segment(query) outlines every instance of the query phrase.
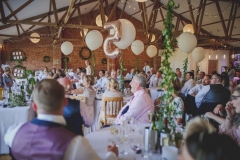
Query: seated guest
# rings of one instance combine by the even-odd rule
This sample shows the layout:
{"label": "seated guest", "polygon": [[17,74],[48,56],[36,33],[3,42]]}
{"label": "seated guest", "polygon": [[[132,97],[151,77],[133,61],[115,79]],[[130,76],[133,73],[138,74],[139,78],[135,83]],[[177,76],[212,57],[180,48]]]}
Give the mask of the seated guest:
{"label": "seated guest", "polygon": [[[105,77],[108,78],[110,77],[109,71],[105,71]],[[101,77],[100,76],[100,78],[101,78]]]}
{"label": "seated guest", "polygon": [[56,73],[53,77],[53,79],[57,79],[65,77],[65,76],[64,72],[60,69],[57,69]]}
{"label": "seated guest", "polygon": [[7,88],[12,87],[13,83],[13,80],[11,76],[10,68],[8,67],[6,67],[2,70],[4,70],[4,74],[2,76],[2,82],[4,86],[5,89],[9,89]]}
{"label": "seated guest", "polygon": [[[180,79],[173,80],[172,78],[172,83],[174,91],[173,95],[172,95],[174,98],[172,102],[173,107],[174,105],[174,110],[176,114],[175,117],[177,125],[178,124],[182,124],[183,122],[184,105],[184,103],[182,99],[178,96],[178,92],[179,92],[181,88],[181,84],[179,80]],[[160,100],[160,96],[159,98],[155,100],[154,104],[156,107],[156,109],[160,109],[158,108],[161,107],[160,102],[161,104]]]}
{"label": "seated guest", "polygon": [[[177,78],[179,79],[181,83],[182,83],[183,80],[182,75],[182,74],[179,68],[178,69],[177,67],[176,72]],[[178,70],[179,69],[179,72]]]}
{"label": "seated guest", "polygon": [[188,94],[190,94],[192,96],[196,96],[197,94],[204,86],[209,85],[210,85],[210,79],[211,79],[210,75],[205,75],[203,79],[202,78],[202,83],[201,84],[197,84],[192,88],[189,90]]}
{"label": "seated guest", "polygon": [[140,72],[141,71],[137,70],[136,69],[135,74],[139,74]]}
{"label": "seated guest", "polygon": [[160,87],[158,86],[162,83],[163,79],[162,76],[162,72],[161,71],[157,71],[154,77],[152,78],[151,78],[149,87],[155,87],[153,88]]}
{"label": "seated guest", "polygon": [[120,80],[120,71],[121,70],[117,69],[117,79]]}
{"label": "seated guest", "polygon": [[181,88],[181,92],[185,98],[187,96],[188,92],[194,85],[194,79],[193,81],[194,77],[194,73],[192,72],[187,72],[185,79],[186,80],[182,89]]}
{"label": "seated guest", "polygon": [[38,81],[40,81],[47,78],[48,72],[48,68],[46,67],[45,66],[43,72],[40,72],[38,76]]}
{"label": "seated guest", "polygon": [[197,83],[200,84],[202,84],[204,76],[205,76],[205,72],[201,71],[200,71],[198,75],[198,79]]}
{"label": "seated guest", "polygon": [[[119,85],[116,79],[112,78],[110,78],[108,79],[107,90],[103,93],[102,97],[104,98],[105,97],[123,97],[122,93],[118,90],[118,87]],[[117,104],[113,104],[114,102],[110,104],[105,105],[107,106],[107,113],[108,111],[112,112],[113,106],[114,105],[119,105]],[[99,118],[99,123],[101,119],[102,121],[104,117],[104,112],[102,107]],[[114,118],[110,119],[107,119],[108,124],[109,123],[113,121],[114,120],[116,119]],[[117,113],[120,111],[116,111]],[[98,125],[101,126],[101,125],[102,124]]]}
{"label": "seated guest", "polygon": [[93,123],[93,118],[90,113],[85,103],[81,101],[68,98],[69,96],[69,91],[70,91],[74,88],[70,87],[69,89],[69,86],[73,86],[72,85],[71,81],[67,78],[66,77],[64,78],[59,78],[58,81],[64,88],[65,90],[65,97],[67,98],[68,102],[64,109],[63,115],[67,123],[67,128],[74,133],[83,136],[82,125],[86,126],[87,127],[91,127]]}
{"label": "seated guest", "polygon": [[117,78],[117,74],[116,70],[112,70],[111,72],[111,76],[109,77],[116,79]]}
{"label": "seated guest", "polygon": [[131,80],[134,75],[134,71],[136,70],[132,69],[131,70],[128,74],[127,72],[126,79]]}
{"label": "seated guest", "polygon": [[135,75],[130,83],[131,87],[131,91],[134,95],[130,101],[123,107],[122,108],[118,115],[116,120],[116,124],[122,124],[125,119],[126,121],[126,118],[133,117],[136,121],[144,123],[149,123],[148,116],[148,111],[153,112],[154,110],[154,106],[151,98],[147,92],[145,91],[146,83],[147,83],[146,79],[147,78],[140,74],[136,74],[138,75]]}
{"label": "seated guest", "polygon": [[225,107],[227,114],[226,118],[225,123],[223,123],[220,127],[219,133],[224,134],[226,134],[232,137],[238,144],[240,147],[240,87],[237,87],[234,91],[234,92],[231,97],[231,101],[227,103],[226,107]]}
{"label": "seated guest", "polygon": [[99,76],[100,78],[97,82],[97,84],[93,87],[98,90],[102,88],[102,89],[106,89],[107,81],[108,83],[108,78],[105,77],[105,71],[104,70],[100,70],[99,72]]}
{"label": "seated guest", "polygon": [[195,100],[197,108],[199,108],[197,112],[199,112],[196,114],[204,114],[209,111],[211,111],[217,106],[215,105],[222,104],[224,107],[230,98],[230,91],[224,87],[223,87],[222,83],[222,79],[221,75],[217,74],[213,74],[211,80],[211,84],[203,87],[198,93],[195,97]]}
{"label": "seated guest", "polygon": [[[99,160],[100,158],[94,151],[89,143],[84,137],[75,135],[75,134],[65,128],[66,122],[62,115],[63,113],[64,107],[67,103],[67,100],[65,98],[65,91],[63,87],[55,80],[47,79],[37,83],[33,91],[33,100],[32,107],[38,112],[38,117],[30,122],[29,122],[15,126],[9,128],[4,138],[6,144],[11,148],[11,152],[13,156],[17,159],[39,159],[37,160],[54,159],[73,160],[78,159],[95,159]],[[112,146],[113,147],[108,147],[108,151],[106,159],[117,159],[116,155],[118,151],[116,147]]]}
{"label": "seated guest", "polygon": [[230,62],[229,65],[228,72],[227,72],[229,79],[229,80],[233,80],[235,74],[235,70],[234,66],[232,62]]}
{"label": "seated guest", "polygon": [[74,84],[76,84],[76,88],[80,88],[78,87],[83,86],[83,82],[85,77],[86,77],[86,70],[87,69],[83,68],[80,70],[80,74],[79,79],[77,83]]}
{"label": "seated guest", "polygon": [[[153,68],[150,68],[150,74],[147,78],[147,83],[146,88],[150,88],[149,87],[151,80],[151,79],[155,77],[154,70]],[[145,73],[144,71],[143,73]]]}
{"label": "seated guest", "polygon": [[54,76],[56,73],[56,68],[52,68],[52,71],[51,71],[53,74]]}

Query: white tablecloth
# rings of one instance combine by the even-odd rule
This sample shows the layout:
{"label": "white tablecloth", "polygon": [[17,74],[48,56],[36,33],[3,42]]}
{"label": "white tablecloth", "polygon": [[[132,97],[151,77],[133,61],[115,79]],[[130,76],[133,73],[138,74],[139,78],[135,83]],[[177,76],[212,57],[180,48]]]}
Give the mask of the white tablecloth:
{"label": "white tablecloth", "polygon": [[[106,153],[106,148],[108,144],[109,146],[108,138],[113,135],[110,135],[110,127],[106,128],[104,128],[99,130],[95,132],[93,132],[85,136],[86,140],[87,138],[89,142],[92,147],[100,157],[101,159],[105,159]],[[130,148],[130,144],[128,143],[129,144],[125,144],[125,148],[124,148],[128,153],[127,155],[123,155],[119,153],[119,155],[118,158],[120,160],[131,160],[135,158],[137,160],[143,160],[141,159],[147,160],[143,158],[142,158],[141,154],[135,154],[133,150]],[[153,160],[157,160],[160,159],[160,155],[154,155],[150,158]],[[119,152],[122,150],[122,145],[119,149]],[[133,136],[132,134],[131,136]],[[143,135],[141,136],[143,137]],[[143,138],[141,139],[143,140]]]}
{"label": "white tablecloth", "polygon": [[[94,123],[92,127],[92,131],[95,131],[99,129],[98,122],[98,117],[99,117],[102,106],[102,100],[100,99],[95,99],[94,104]],[[129,100],[130,102],[130,100],[132,96],[126,96],[128,97],[124,97],[123,100],[123,107]]]}
{"label": "white tablecloth", "polygon": [[7,145],[5,145],[4,140],[4,136],[7,131],[8,127],[16,124],[19,124],[27,122],[33,119],[34,115],[34,111],[33,111],[32,107],[28,106],[23,107],[5,108],[4,109],[1,105],[0,110],[0,154],[9,154],[9,149]]}
{"label": "white tablecloth", "polygon": [[156,91],[160,88],[149,88],[152,101],[154,102],[157,98],[162,97],[164,95],[164,91]]}

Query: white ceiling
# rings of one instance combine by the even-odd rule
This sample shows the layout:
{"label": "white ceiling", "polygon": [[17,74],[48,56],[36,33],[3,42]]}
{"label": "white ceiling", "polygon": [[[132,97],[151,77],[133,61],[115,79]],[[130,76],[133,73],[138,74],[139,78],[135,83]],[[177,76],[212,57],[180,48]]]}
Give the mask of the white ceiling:
{"label": "white ceiling", "polygon": [[[49,9],[50,0],[35,0],[22,10],[18,12],[16,16],[20,20],[35,16],[44,13],[48,13]],[[205,10],[205,14],[202,25],[215,22],[220,21],[215,2],[211,4],[206,6]],[[216,36],[224,36],[223,28],[221,23],[215,23],[217,24],[208,25],[201,27],[212,34]],[[138,3],[134,0],[128,0],[128,2],[125,9],[125,13],[129,14],[129,15],[133,14],[139,10]],[[231,3],[225,2],[219,2],[221,10],[224,10],[223,15],[223,19],[228,19],[230,13],[231,7]],[[175,0],[175,4],[180,4],[180,7],[174,12],[180,13],[178,14],[188,11],[188,7],[187,0]],[[11,7],[14,11],[28,0],[8,0],[8,2]],[[235,21],[234,27],[232,35],[237,35],[232,38],[240,38],[240,18],[237,18]],[[81,6],[80,10],[82,15],[83,14],[90,12],[98,2],[97,1],[87,5]],[[2,30],[0,30],[0,34],[17,35],[17,30],[15,26]],[[68,6],[71,0],[56,0],[57,9]],[[199,0],[191,0],[192,5],[193,9],[199,6]],[[160,23],[156,23],[155,28],[162,30],[164,29],[163,22],[158,22]],[[124,4],[125,0],[120,0],[120,3],[118,4],[118,8],[123,9]],[[140,21],[141,21],[141,12],[134,15],[132,16]],[[190,20],[191,20],[189,11],[181,15]],[[152,10],[152,6],[147,8],[147,14],[149,19]],[[4,4],[4,9],[6,17],[10,12]],[[158,13],[157,17],[157,21],[163,20],[158,10],[157,12]],[[192,10],[196,21],[196,19],[198,12],[197,10]],[[26,25],[22,24],[23,28],[26,30],[32,25]],[[150,6],[153,2],[149,0],[146,2],[146,6]],[[236,17],[240,16],[240,7],[238,7],[237,13]],[[161,0],[160,2],[166,5],[168,0]],[[66,11],[58,13],[59,19]],[[52,22],[56,22],[53,14],[51,17]],[[177,18],[175,17],[172,24],[176,24]],[[166,11],[162,8],[163,15],[166,16]],[[183,27],[180,22],[179,31],[181,31]],[[113,0],[108,0],[108,3],[111,4],[115,1]],[[34,30],[43,26],[36,26],[32,29]],[[47,22],[49,18],[45,18],[42,22]],[[16,20],[13,16],[10,20]],[[207,4],[213,2],[211,1],[207,1]],[[77,16],[77,11],[73,16]],[[229,21],[225,21],[226,26]],[[218,15],[216,16],[208,16],[210,15]],[[5,24],[0,23],[0,26]],[[96,6],[95,10],[99,8]],[[22,32],[21,28],[20,30],[21,34]],[[1,38],[7,38],[5,37],[0,37]],[[82,0],[83,2],[87,0]],[[37,21],[39,20],[34,20]]]}

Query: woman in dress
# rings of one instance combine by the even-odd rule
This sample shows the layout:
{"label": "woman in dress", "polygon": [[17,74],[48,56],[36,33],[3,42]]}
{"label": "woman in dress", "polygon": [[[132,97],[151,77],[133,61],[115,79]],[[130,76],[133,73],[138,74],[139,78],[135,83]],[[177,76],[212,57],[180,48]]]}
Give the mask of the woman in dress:
{"label": "woman in dress", "polygon": [[3,80],[4,88],[7,89],[10,87],[12,87],[13,83],[13,80],[10,74],[10,68],[8,67],[6,67],[2,70],[4,70],[4,74],[2,76]]}
{"label": "woman in dress", "polygon": [[[93,88],[92,86],[94,85],[94,77],[90,75],[86,75],[83,81],[83,87],[80,87],[76,89],[71,91],[71,94],[79,94],[77,95],[86,97],[86,104],[90,112],[92,117],[93,117],[93,110],[94,100],[96,96],[96,92]],[[85,134],[89,133],[90,131],[89,129],[85,128]]]}
{"label": "woman in dress", "polygon": [[[110,78],[108,79],[107,90],[103,93],[102,98],[107,97],[123,97],[122,93],[118,90],[119,85],[116,79],[112,78]],[[99,122],[99,129],[102,125],[103,124],[99,121],[104,119],[104,115],[103,106],[102,109],[101,109],[98,122]],[[107,103],[107,107],[111,107],[108,109],[107,110],[111,112],[112,112],[113,106],[116,105],[120,105],[118,104],[114,104],[114,101],[112,105],[108,105]],[[115,121],[115,118],[111,118],[113,119],[107,119],[108,124]],[[115,111],[116,115],[117,115],[119,111]]]}
{"label": "woman in dress", "polygon": [[89,61],[87,60],[85,61],[86,67],[86,75],[91,75],[91,66]]}

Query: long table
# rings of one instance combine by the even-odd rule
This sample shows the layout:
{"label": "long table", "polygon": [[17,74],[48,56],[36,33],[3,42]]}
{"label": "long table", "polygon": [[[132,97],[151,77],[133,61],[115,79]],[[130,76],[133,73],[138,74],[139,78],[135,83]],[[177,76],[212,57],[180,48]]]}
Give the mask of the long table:
{"label": "long table", "polygon": [[9,147],[5,144],[4,140],[4,136],[10,126],[15,125],[21,124],[29,121],[33,119],[34,117],[34,112],[32,108],[33,107],[28,106],[9,108],[3,108],[3,106],[0,106],[0,154],[9,154]]}

